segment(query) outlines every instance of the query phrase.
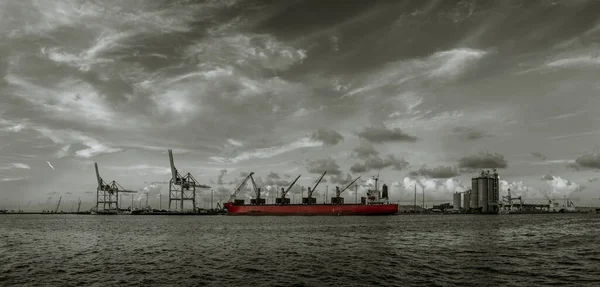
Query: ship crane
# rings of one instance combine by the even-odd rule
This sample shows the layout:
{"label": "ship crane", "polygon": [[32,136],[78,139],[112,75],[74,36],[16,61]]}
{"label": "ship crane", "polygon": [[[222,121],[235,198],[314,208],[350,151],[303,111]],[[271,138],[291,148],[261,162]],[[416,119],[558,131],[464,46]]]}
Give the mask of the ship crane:
{"label": "ship crane", "polygon": [[281,198],[276,198],[276,203],[281,204],[290,204],[290,199],[285,197],[297,181],[301,176],[300,174],[285,190],[284,190],[283,186],[281,189],[282,193],[281,194]]}
{"label": "ship crane", "polygon": [[302,199],[302,203],[305,204],[316,204],[316,198],[313,198],[312,196],[317,187],[322,180],[325,175],[327,171],[325,171],[318,180],[312,188],[310,187],[308,187],[307,197]]}
{"label": "ship crane", "polygon": [[228,201],[228,203],[234,203],[234,201],[236,205],[243,204],[243,201],[245,200],[236,200],[237,193],[242,189],[242,187],[246,186],[247,181],[249,180],[254,173],[252,172],[250,172],[242,182],[234,191],[232,195],[230,197]]}
{"label": "ship crane", "polygon": [[341,190],[340,191],[339,186],[336,186],[336,196],[331,198],[331,202],[334,204],[342,204],[344,203],[344,199],[340,196],[342,192],[346,190],[347,189],[359,179],[360,179],[360,176],[358,177],[347,185],[346,187]]}
{"label": "ship crane", "polygon": [[249,176],[250,179],[252,183],[254,191],[255,191],[256,197],[255,199],[251,199],[251,204],[259,205],[267,203],[266,202],[266,200],[262,198],[261,197],[261,188],[257,186],[257,185],[252,175],[253,174],[252,172]]}
{"label": "ship crane", "polygon": [[[138,193],[136,191],[127,190],[115,181],[108,183],[102,179],[99,173],[98,164],[94,163],[96,173],[97,181],[98,186],[97,187],[96,212],[119,212],[119,193]],[[102,208],[99,207],[102,203]]]}
{"label": "ship crane", "polygon": [[169,184],[169,210],[171,207],[171,203],[174,201],[179,201],[180,210],[183,211],[184,207],[184,201],[192,201],[193,210],[196,210],[196,188],[210,188],[210,186],[199,184],[197,180],[189,173],[182,176],[177,170],[174,164],[173,154],[171,149],[168,150],[169,155],[172,177]]}

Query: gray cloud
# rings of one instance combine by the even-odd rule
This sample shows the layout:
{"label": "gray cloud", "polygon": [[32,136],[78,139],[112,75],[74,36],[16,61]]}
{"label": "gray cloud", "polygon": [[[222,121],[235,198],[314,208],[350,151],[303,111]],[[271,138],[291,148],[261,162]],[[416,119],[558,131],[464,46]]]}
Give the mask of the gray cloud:
{"label": "gray cloud", "polygon": [[361,144],[353,149],[353,151],[352,155],[360,159],[366,159],[373,156],[378,156],[379,152],[375,150],[374,146],[370,144],[367,142],[361,142]]}
{"label": "gray cloud", "polygon": [[327,158],[315,160],[309,160],[307,169],[309,173],[321,174],[327,170],[327,174],[335,175],[339,175],[342,173],[340,169],[340,167],[332,157],[327,157]]}
{"label": "gray cloud", "polygon": [[224,183],[223,179],[227,172],[227,169],[223,169],[221,170],[220,171],[220,175],[219,173],[217,184],[221,185],[225,184]]}
{"label": "gray cloud", "polygon": [[359,137],[370,142],[376,143],[393,142],[417,142],[418,138],[405,133],[401,129],[397,128],[390,129],[382,125],[373,126],[365,127],[363,131],[356,133]]}
{"label": "gray cloud", "polygon": [[344,139],[342,135],[337,132],[337,131],[320,128],[311,135],[311,139],[322,142],[327,146],[332,146],[336,145]]}
{"label": "gray cloud", "polygon": [[409,172],[411,173],[408,174],[413,177],[418,176],[424,176],[430,178],[451,178],[455,176],[459,175],[458,170],[455,168],[448,166],[439,166],[430,169],[423,167],[418,170]]}
{"label": "gray cloud", "polygon": [[281,177],[280,178],[279,174],[276,173],[271,171],[267,176],[268,179],[280,179]]}
{"label": "gray cloud", "polygon": [[550,181],[554,179],[554,177],[553,176],[549,174],[546,174],[542,176],[542,180]]}
{"label": "gray cloud", "polygon": [[467,140],[475,140],[490,136],[487,133],[483,132],[471,127],[460,126],[454,128],[453,132],[462,138],[463,138]]}
{"label": "gray cloud", "polygon": [[529,153],[535,158],[543,160],[546,160],[546,156],[539,152],[533,152]]}
{"label": "gray cloud", "polygon": [[505,160],[503,155],[496,153],[483,152],[478,154],[470,156],[465,156],[459,160],[459,167],[464,168],[470,170],[474,169],[497,168],[506,168],[508,165],[506,160]]}
{"label": "gray cloud", "polygon": [[[116,168],[101,171],[106,178],[117,179],[125,187],[138,188],[141,181],[169,180],[165,149],[173,148],[178,166],[187,171],[189,166],[201,182],[215,179],[221,169],[237,172],[222,181],[236,183],[239,170],[265,172],[277,165],[276,171],[297,169],[296,158],[316,159],[345,152],[344,141],[335,135],[314,131],[320,127],[344,135],[358,132],[360,139],[373,144],[385,144],[391,154],[404,155],[408,161],[433,166],[458,154],[470,155],[478,140],[462,145],[447,135],[456,127],[471,127],[462,129],[464,140],[479,138],[489,125],[501,132],[503,141],[523,143],[518,145],[501,145],[503,155],[523,153],[518,148],[541,142],[551,135],[567,135],[552,138],[557,144],[545,146],[545,153],[558,155],[565,146],[576,147],[575,141],[592,140],[598,135],[596,115],[588,111],[597,101],[597,88],[589,73],[577,73],[578,69],[595,69],[599,60],[588,52],[595,49],[598,22],[595,17],[571,17],[576,13],[599,10],[597,1],[557,2],[552,17],[556,26],[538,20],[548,14],[545,5],[463,4],[432,5],[426,1],[416,4],[353,1],[332,13],[315,16],[314,11],[328,11],[331,2],[294,3],[233,1],[177,1],[176,6],[160,0],[78,2],[71,0],[50,1],[3,1],[0,10],[0,91],[0,168],[23,162],[32,168],[0,169],[0,187],[12,203],[24,200],[45,201],[45,194],[39,192],[40,185],[49,190],[91,190],[91,161]],[[339,160],[339,172],[363,170],[389,165],[390,159],[374,150],[354,150],[353,159]],[[539,174],[526,163],[514,162],[511,173],[539,182]],[[573,165],[579,169],[594,169],[594,157],[582,157]],[[561,91],[554,88],[558,77],[576,98],[558,97]],[[525,28],[515,32],[502,23],[517,23]],[[360,130],[368,123],[382,123],[379,128]],[[394,177],[394,171],[382,169],[382,178]],[[489,15],[504,15],[502,21],[490,21]],[[399,145],[395,143],[419,141],[423,144]],[[385,169],[403,166],[398,161]],[[71,178],[67,186],[59,178]],[[315,19],[305,26],[307,16]],[[56,170],[44,165],[49,160]],[[562,181],[555,179],[557,189]]]}
{"label": "gray cloud", "polygon": [[340,185],[341,188],[350,183],[350,182],[355,179],[349,174],[346,174],[345,178],[342,174],[341,174],[334,176],[330,176],[330,182],[335,185]]}
{"label": "gray cloud", "polygon": [[384,158],[377,156],[372,156],[368,158],[362,163],[357,163],[351,166],[350,170],[354,173],[358,173],[365,172],[373,170],[381,170],[390,167],[394,170],[401,170],[410,164],[402,158],[398,159],[393,155],[389,155]]}
{"label": "gray cloud", "polygon": [[592,152],[594,153],[590,153],[582,155],[575,159],[575,162],[569,166],[577,170],[586,169],[600,169],[600,153],[596,152]]}

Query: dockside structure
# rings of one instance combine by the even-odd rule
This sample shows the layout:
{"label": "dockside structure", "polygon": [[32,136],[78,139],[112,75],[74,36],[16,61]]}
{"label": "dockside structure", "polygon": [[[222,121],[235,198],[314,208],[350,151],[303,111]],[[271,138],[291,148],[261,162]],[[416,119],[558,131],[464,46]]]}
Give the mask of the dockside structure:
{"label": "dockside structure", "polygon": [[489,170],[485,172],[481,171],[480,176],[472,178],[472,188],[468,198],[465,193],[465,203],[469,199],[470,210],[478,210],[482,213],[488,213],[495,214],[499,212],[499,177],[497,172],[494,168],[494,172],[492,175]]}

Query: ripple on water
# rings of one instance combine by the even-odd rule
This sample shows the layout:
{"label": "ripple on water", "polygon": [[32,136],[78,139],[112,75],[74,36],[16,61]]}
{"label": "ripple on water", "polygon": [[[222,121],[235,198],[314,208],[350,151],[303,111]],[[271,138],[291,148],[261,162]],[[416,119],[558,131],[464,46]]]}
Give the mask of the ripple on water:
{"label": "ripple on water", "polygon": [[0,217],[0,249],[4,258],[0,274],[0,281],[8,285],[91,286],[98,285],[241,286],[469,286],[476,285],[529,286],[552,285],[593,286],[600,276],[598,265],[600,260],[599,221],[597,215],[575,214],[571,215],[458,216],[330,217],[257,217],[115,216],[13,215]]}

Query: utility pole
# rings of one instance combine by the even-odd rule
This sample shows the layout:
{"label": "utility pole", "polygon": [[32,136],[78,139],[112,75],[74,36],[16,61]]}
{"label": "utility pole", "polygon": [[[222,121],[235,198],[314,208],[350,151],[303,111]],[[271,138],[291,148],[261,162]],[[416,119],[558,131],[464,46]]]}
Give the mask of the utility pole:
{"label": "utility pole", "polygon": [[213,209],[214,192],[214,191],[215,190],[211,189],[211,210]]}
{"label": "utility pole", "polygon": [[358,185],[355,185],[355,203],[358,203],[358,198],[357,200],[358,196],[357,197],[358,189]]}
{"label": "utility pole", "polygon": [[328,191],[328,185],[326,185],[325,199],[325,203],[327,203]]}
{"label": "utility pole", "polygon": [[162,193],[159,193],[159,210],[162,210]]}
{"label": "utility pole", "polygon": [[146,196],[146,207],[148,207],[148,200],[149,194],[147,191]]}

